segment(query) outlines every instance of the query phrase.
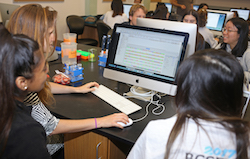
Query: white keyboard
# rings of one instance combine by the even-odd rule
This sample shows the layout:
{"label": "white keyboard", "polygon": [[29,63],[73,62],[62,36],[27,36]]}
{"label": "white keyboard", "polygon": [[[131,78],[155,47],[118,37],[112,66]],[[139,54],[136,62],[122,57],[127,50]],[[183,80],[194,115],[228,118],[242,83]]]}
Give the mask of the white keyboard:
{"label": "white keyboard", "polygon": [[141,107],[129,100],[117,93],[102,85],[100,85],[98,89],[97,87],[96,90],[91,92],[94,94],[111,105],[112,106],[124,113],[128,115],[141,109],[142,109]]}

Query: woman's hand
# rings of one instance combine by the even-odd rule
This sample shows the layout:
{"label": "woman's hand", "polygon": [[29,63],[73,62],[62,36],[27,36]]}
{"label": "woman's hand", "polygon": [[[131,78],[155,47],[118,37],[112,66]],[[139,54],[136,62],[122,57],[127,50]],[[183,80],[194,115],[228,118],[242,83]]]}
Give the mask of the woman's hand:
{"label": "woman's hand", "polygon": [[128,117],[126,114],[122,113],[117,113],[103,117],[95,119],[97,120],[97,128],[104,127],[118,127],[122,129],[124,128],[119,124],[116,122],[121,122],[125,123],[125,124],[129,122]]}
{"label": "woman's hand", "polygon": [[74,91],[77,93],[86,93],[96,90],[92,87],[97,87],[98,89],[99,85],[97,82],[90,82],[86,84],[78,87],[73,87],[77,90]]}

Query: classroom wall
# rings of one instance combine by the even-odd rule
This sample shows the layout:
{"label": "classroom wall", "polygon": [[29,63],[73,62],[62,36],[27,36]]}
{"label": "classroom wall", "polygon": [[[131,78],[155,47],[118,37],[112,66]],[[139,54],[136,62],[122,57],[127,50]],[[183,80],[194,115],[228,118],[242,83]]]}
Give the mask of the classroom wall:
{"label": "classroom wall", "polygon": [[220,6],[232,8],[245,8],[245,7],[249,9],[250,9],[250,0],[194,0],[194,4],[206,3],[211,6]]}
{"label": "classroom wall", "polygon": [[[85,0],[65,0],[62,2],[49,2],[51,3],[45,2],[35,2],[33,3],[38,3],[42,5],[43,6],[50,6],[55,9],[58,13],[57,27],[58,37],[59,40],[63,40],[63,38],[62,34],[66,32],[69,32],[66,23],[66,17],[73,14],[76,15],[85,15]],[[13,0],[0,0],[0,3],[4,3],[21,5],[28,4],[26,3],[13,3]]]}
{"label": "classroom wall", "polygon": [[[211,6],[221,6],[231,8],[245,8],[245,7],[249,9],[250,9],[250,0],[194,0],[194,4],[206,3]],[[151,1],[149,10],[155,10],[157,2],[152,2]],[[163,3],[170,3],[170,0],[162,0]]]}
{"label": "classroom wall", "polygon": [[[78,15],[100,14],[103,14],[112,8],[110,8],[111,2],[103,2],[103,0],[65,0],[62,2],[35,2],[33,3],[38,3],[44,6],[50,6],[54,8],[54,9],[58,11],[58,19],[57,23],[58,39],[61,40],[63,39],[62,34],[66,32],[68,32],[68,28],[66,24],[66,17],[73,14]],[[250,0],[198,0],[194,0],[194,4],[206,3],[209,5],[213,6],[234,7],[245,7],[250,8]],[[150,0],[143,0],[143,3],[148,10],[155,10],[156,4],[158,3],[154,2],[151,2],[150,4]],[[14,3],[13,0],[0,0],[0,3],[5,3],[23,5],[28,3]],[[127,0],[123,3],[127,3],[132,4],[134,0]],[[162,2],[170,3],[170,0],[162,0]],[[95,7],[96,4],[96,9]]]}

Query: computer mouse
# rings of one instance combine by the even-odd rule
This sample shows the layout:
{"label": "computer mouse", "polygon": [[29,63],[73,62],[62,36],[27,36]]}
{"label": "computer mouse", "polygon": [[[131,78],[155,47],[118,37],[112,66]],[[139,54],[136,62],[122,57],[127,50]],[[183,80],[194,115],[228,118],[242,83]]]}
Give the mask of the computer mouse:
{"label": "computer mouse", "polygon": [[124,127],[125,127],[129,126],[133,124],[133,120],[130,118],[129,117],[129,122],[126,124],[125,124],[122,122],[116,122],[119,124]]}

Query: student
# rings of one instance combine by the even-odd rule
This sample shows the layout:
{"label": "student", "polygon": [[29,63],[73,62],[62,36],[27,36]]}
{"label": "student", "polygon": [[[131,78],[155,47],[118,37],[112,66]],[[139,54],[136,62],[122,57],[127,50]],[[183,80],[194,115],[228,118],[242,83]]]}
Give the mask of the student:
{"label": "student", "polygon": [[136,142],[128,156],[127,159],[172,159],[219,158],[227,159],[231,158],[238,159],[245,159],[250,157],[249,152],[249,122],[245,121],[240,118],[242,107],[244,73],[241,66],[236,58],[232,55],[223,50],[207,49],[197,52],[182,62],[178,70],[176,79],[177,87],[177,93],[175,97],[175,102],[177,114],[170,118],[150,121]]}
{"label": "student", "polygon": [[123,11],[123,2],[120,0],[113,0],[111,4],[111,8],[112,10],[105,13],[103,21],[113,29],[116,22],[117,23],[122,23],[128,21],[128,17],[127,16]]}
{"label": "student", "polygon": [[199,15],[198,20],[199,18],[198,27],[199,25],[198,31],[203,37],[205,41],[209,44],[211,48],[215,48],[218,44],[218,38],[217,41],[214,37],[213,33],[206,27],[207,19],[207,11],[204,9],[199,9],[198,12],[198,17]]}
{"label": "student", "polygon": [[[28,94],[25,100],[25,104],[28,106],[32,106],[32,117],[44,126],[47,135],[59,134],[63,133],[76,132],[94,129],[96,128],[117,126],[115,127],[123,128],[116,122],[120,121],[125,123],[128,122],[128,118],[126,114],[120,113],[114,114],[100,118],[96,118],[79,120],[72,120],[58,119],[50,113],[48,109],[44,106],[50,104],[49,99],[53,98],[51,91],[56,94],[73,93],[85,93],[89,92],[93,90],[92,86],[100,86],[95,82],[91,82],[80,87],[74,87],[66,86],[58,84],[51,82],[46,82],[48,86],[38,93],[32,92]],[[49,7],[44,8],[38,4],[28,4],[18,8],[12,15],[10,19],[8,28],[10,32],[14,34],[21,33],[28,35],[31,38],[37,41],[41,47],[42,51],[48,54],[51,50],[51,46],[54,46],[56,42],[56,24],[57,12]],[[50,154],[54,154],[56,151],[62,147],[62,145],[58,144],[57,145],[53,144],[48,147]]]}
{"label": "student", "polygon": [[168,9],[164,3],[162,3],[158,2],[155,10],[151,18],[156,19],[160,19],[165,20],[169,19],[169,17],[170,13],[169,13]]}
{"label": "student", "polygon": [[139,4],[143,1],[141,0],[134,0],[134,3]]}
{"label": "student", "polygon": [[208,8],[208,4],[204,3],[201,3],[198,8],[197,11],[201,9],[203,9],[207,10]]}
{"label": "student", "polygon": [[234,13],[233,18],[235,18],[239,17],[238,12],[236,11],[231,11]]}
{"label": "student", "polygon": [[125,22],[122,24],[136,25],[137,21],[137,18],[145,18],[147,13],[147,9],[142,5],[138,4],[135,4],[131,6],[129,13],[129,22]]}
{"label": "student", "polygon": [[0,27],[0,89],[0,129],[0,158],[13,158],[17,159],[28,158],[45,159],[50,157],[46,147],[46,135],[42,126],[31,117],[29,108],[24,105],[23,101],[29,91],[33,91],[36,92],[42,89],[47,78],[47,74],[48,70],[46,66],[44,56],[39,47],[38,43],[24,35],[14,35],[9,33],[4,27]]}
{"label": "student", "polygon": [[250,19],[248,19],[247,22],[249,27],[248,38],[248,47],[250,47]]}
{"label": "student", "polygon": [[176,14],[178,15],[177,20],[180,21],[181,21],[181,19],[184,15],[184,14],[193,8],[193,0],[170,0],[171,4],[175,7],[177,7],[177,12]]}
{"label": "student", "polygon": [[201,50],[205,49],[206,44],[203,37],[198,31],[198,23],[199,23],[198,19],[198,15],[197,11],[196,11],[192,9],[193,10],[190,10],[186,13],[184,15],[182,19],[182,22],[187,23],[192,23],[197,25],[197,29],[196,42],[195,51]]}
{"label": "student", "polygon": [[247,23],[244,19],[240,18],[233,18],[229,20],[228,21],[223,30],[223,43],[217,46],[216,48],[219,49],[223,49],[230,53],[232,53],[240,62],[242,66],[244,71],[245,71],[245,75],[248,80],[250,80],[250,49],[248,46],[248,37],[249,27]]}

